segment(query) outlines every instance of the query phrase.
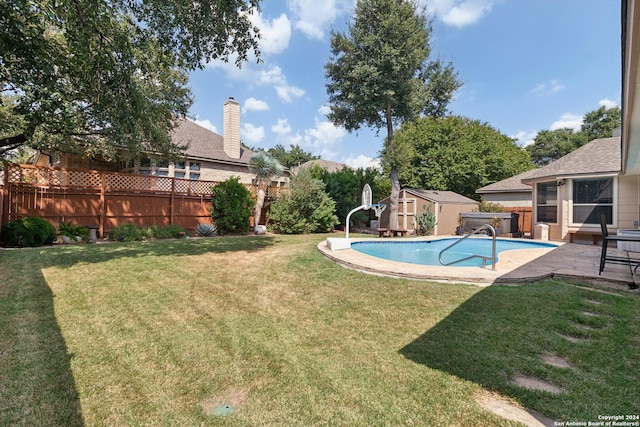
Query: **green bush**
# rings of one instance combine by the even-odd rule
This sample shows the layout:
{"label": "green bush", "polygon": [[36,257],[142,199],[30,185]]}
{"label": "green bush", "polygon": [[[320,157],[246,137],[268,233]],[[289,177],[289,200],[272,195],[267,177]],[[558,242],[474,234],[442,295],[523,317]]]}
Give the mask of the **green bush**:
{"label": "green bush", "polygon": [[431,210],[432,205],[430,202],[429,206],[423,205],[424,212],[420,213],[415,216],[415,224],[416,234],[422,236],[429,235],[433,235],[435,228],[436,222],[436,218],[435,214]]}
{"label": "green bush", "polygon": [[185,233],[185,230],[180,226],[176,224],[173,224],[165,226],[158,226],[156,225],[149,227],[147,234],[157,239],[178,238],[181,233]]}
{"label": "green bush", "polygon": [[329,232],[334,225],[338,224],[338,219],[335,213],[335,203],[328,195],[325,190],[325,185],[321,180],[313,178],[311,172],[307,169],[302,169],[297,175],[292,177],[290,183],[290,192],[284,194],[277,200],[272,203],[269,217],[270,221],[270,228],[277,233],[289,234]]}
{"label": "green bush", "polygon": [[482,212],[492,212],[499,213],[504,211],[504,206],[498,203],[481,201],[478,206],[477,211]]}
{"label": "green bush", "polygon": [[141,241],[146,239],[149,237],[149,233],[148,229],[144,228],[138,228],[135,224],[131,223],[124,223],[126,224],[119,225],[110,230],[108,238],[112,241],[118,241],[122,242],[127,241]]}
{"label": "green bush", "polygon": [[250,228],[249,218],[254,204],[249,191],[244,185],[239,182],[239,177],[232,177],[215,185],[212,190],[212,204],[211,213],[213,221],[221,234],[228,233],[241,233],[248,232]]}
{"label": "green bush", "polygon": [[30,247],[41,246],[46,244],[50,244],[56,239],[56,231],[53,225],[44,219],[37,217],[26,217],[6,224],[2,227],[2,231],[0,238],[6,246],[21,247]]}
{"label": "green bush", "polygon": [[84,240],[88,240],[89,234],[89,230],[87,227],[69,222],[67,223],[61,223],[58,229],[60,235],[70,237],[68,238],[74,239],[78,236]]}
{"label": "green bush", "polygon": [[113,228],[109,233],[109,240],[116,241],[141,241],[149,238],[164,239],[180,237],[180,234],[186,232],[183,228],[177,224],[173,224],[165,226],[154,225],[150,227],[138,227],[132,223],[126,223]]}

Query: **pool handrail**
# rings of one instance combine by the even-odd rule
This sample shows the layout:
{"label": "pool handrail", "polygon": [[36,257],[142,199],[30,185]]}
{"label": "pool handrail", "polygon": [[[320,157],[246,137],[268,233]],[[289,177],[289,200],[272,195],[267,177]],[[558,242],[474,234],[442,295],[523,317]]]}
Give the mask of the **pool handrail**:
{"label": "pool handrail", "polygon": [[[441,265],[448,266],[462,262],[474,258],[482,258],[482,267],[486,268],[487,260],[491,260],[492,268],[495,272],[496,258],[496,230],[489,224],[485,224],[462,238],[457,240],[452,244],[441,250],[439,254],[439,261]],[[479,255],[472,255],[456,260],[447,263],[443,262],[442,257],[443,253],[470,237],[479,233],[485,230],[490,230],[492,237],[492,256],[490,257]]]}

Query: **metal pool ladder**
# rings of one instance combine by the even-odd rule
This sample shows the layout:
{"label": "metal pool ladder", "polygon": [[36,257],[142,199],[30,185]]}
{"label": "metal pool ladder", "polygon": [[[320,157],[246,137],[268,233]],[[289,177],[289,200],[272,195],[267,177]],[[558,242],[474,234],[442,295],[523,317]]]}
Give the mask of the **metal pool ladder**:
{"label": "metal pool ladder", "polygon": [[[439,256],[439,263],[445,266],[448,266],[462,262],[474,258],[480,258],[482,261],[482,267],[486,268],[487,261],[490,260],[492,265],[492,270],[495,271],[496,259],[496,233],[494,228],[490,224],[485,224],[464,237],[457,240],[452,244],[440,251]],[[471,236],[478,234],[484,230],[488,230],[491,232],[492,240],[492,253],[491,257],[477,254],[468,256],[463,258],[446,263],[443,261],[442,257],[445,252],[454,247]]]}

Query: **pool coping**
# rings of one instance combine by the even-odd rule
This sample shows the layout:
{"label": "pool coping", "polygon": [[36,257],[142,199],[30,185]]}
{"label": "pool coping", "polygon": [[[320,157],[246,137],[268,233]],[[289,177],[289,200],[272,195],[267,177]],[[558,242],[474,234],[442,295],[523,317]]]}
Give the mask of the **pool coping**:
{"label": "pool coping", "polygon": [[[561,242],[542,242],[559,245],[554,248],[522,249],[502,251],[494,271],[489,267],[455,267],[419,265],[386,260],[368,255],[350,248],[332,251],[325,240],[317,244],[317,249],[327,258],[347,268],[371,274],[391,277],[452,283],[464,283],[487,287],[492,284],[519,284],[554,277],[562,277],[568,279],[575,279],[625,290],[627,285],[631,280],[628,266],[607,266],[602,275],[598,273],[599,267],[600,246]],[[397,238],[392,241],[412,241],[450,239],[458,237],[453,235]],[[349,238],[351,243],[361,241],[380,241],[380,238],[357,238]],[[531,242],[531,239],[507,239]]]}

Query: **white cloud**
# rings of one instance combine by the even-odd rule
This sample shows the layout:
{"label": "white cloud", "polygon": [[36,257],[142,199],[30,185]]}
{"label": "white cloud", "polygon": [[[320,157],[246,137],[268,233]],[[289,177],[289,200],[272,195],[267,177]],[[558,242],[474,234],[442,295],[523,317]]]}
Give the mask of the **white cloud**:
{"label": "white cloud", "polygon": [[325,159],[334,159],[337,154],[336,147],[342,140],[347,133],[343,127],[337,127],[330,122],[315,117],[315,127],[306,129],[305,128],[302,140],[302,145],[313,153]]}
{"label": "white cloud", "polygon": [[356,169],[359,168],[376,168],[376,169],[380,168],[380,159],[376,158],[372,158],[361,154],[354,158],[352,157],[347,158],[344,162],[348,165]]}
{"label": "white cloud", "polygon": [[272,20],[270,22],[264,21],[261,14],[253,14],[250,18],[253,24],[259,28],[261,36],[259,43],[261,53],[266,54],[275,54],[282,53],[289,45],[292,30],[291,29],[291,23],[286,15],[283,12],[279,17]]}
{"label": "white cloud", "polygon": [[616,107],[617,105],[617,103],[607,98],[600,100],[599,103],[600,106],[604,106],[606,109],[610,109]]}
{"label": "white cloud", "polygon": [[529,145],[534,143],[534,139],[538,132],[532,131],[520,131],[513,135],[509,136],[515,139],[518,146],[525,147]]}
{"label": "white cloud", "polygon": [[259,83],[266,84],[282,84],[286,82],[286,78],[282,72],[281,68],[277,66],[270,66],[269,68],[265,68],[259,71],[258,74]]}
{"label": "white cloud", "polygon": [[289,123],[287,119],[279,119],[276,124],[271,127],[271,130],[276,136],[277,141],[284,146],[294,145],[298,145],[302,142],[302,138],[299,133],[293,134],[293,130]]}
{"label": "white cloud", "polygon": [[277,123],[271,127],[271,131],[276,134],[276,138],[279,143],[285,146],[292,145],[299,145],[313,154],[318,155],[325,159],[332,159],[338,154],[334,147],[339,144],[347,133],[345,129],[341,127],[337,127],[328,121],[316,117],[314,127],[305,129],[301,132],[294,132],[287,119],[279,119]]}
{"label": "white cloud", "polygon": [[569,128],[578,131],[582,125],[583,121],[583,116],[579,116],[574,114],[569,113],[565,113],[561,115],[560,119],[556,121],[551,125],[550,130],[556,130],[565,128]]}
{"label": "white cloud", "polygon": [[244,103],[243,107],[244,111],[265,111],[269,110],[269,106],[267,102],[259,100],[253,97],[249,97]]}
{"label": "white cloud", "polygon": [[263,84],[272,84],[279,98],[284,102],[291,102],[295,98],[301,97],[305,94],[304,90],[295,86],[289,85],[286,78],[282,72],[281,68],[277,66],[270,66],[272,67],[261,70],[258,76],[258,81]]}
{"label": "white cloud", "polygon": [[462,27],[476,23],[485,15],[491,12],[494,1],[490,0],[423,0],[427,7],[427,10],[435,15],[446,24],[457,27]]}
{"label": "white cloud", "polygon": [[566,87],[557,80],[549,80],[548,82],[540,83],[530,90],[529,92],[535,95],[542,96],[554,94],[562,90]]}
{"label": "white cloud", "polygon": [[291,102],[294,98],[298,98],[304,95],[305,91],[295,86],[287,85],[276,85],[275,88],[276,92],[280,99],[284,102]]}
{"label": "white cloud", "polygon": [[313,0],[288,0],[287,3],[289,9],[295,17],[295,22],[294,27],[303,33],[308,37],[314,39],[323,39],[326,30],[335,20],[339,15],[352,9],[354,2],[349,0],[327,0],[323,1]]}
{"label": "white cloud", "polygon": [[207,119],[203,120],[197,120],[197,119],[193,121],[200,126],[201,126],[215,133],[218,133],[216,126],[212,124],[210,120]]}
{"label": "white cloud", "polygon": [[265,133],[263,126],[257,127],[249,123],[243,123],[241,129],[241,136],[243,140],[251,144],[258,144],[264,139]]}
{"label": "white cloud", "polygon": [[319,113],[326,117],[331,111],[330,106],[325,104],[320,107],[318,111]]}

